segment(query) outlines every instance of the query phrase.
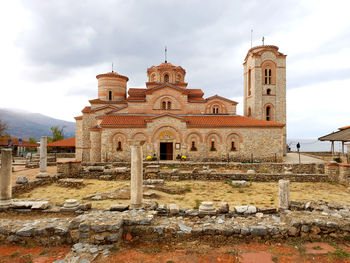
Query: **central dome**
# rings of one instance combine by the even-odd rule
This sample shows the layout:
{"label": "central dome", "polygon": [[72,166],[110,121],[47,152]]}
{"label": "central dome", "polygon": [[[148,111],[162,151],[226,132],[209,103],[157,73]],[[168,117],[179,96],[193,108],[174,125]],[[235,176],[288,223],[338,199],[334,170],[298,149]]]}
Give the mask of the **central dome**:
{"label": "central dome", "polygon": [[148,81],[148,82],[165,83],[170,83],[175,84],[180,83],[184,83],[184,79],[186,74],[186,71],[180,66],[174,66],[173,64],[166,62],[164,62],[157,66],[153,66],[147,69]]}

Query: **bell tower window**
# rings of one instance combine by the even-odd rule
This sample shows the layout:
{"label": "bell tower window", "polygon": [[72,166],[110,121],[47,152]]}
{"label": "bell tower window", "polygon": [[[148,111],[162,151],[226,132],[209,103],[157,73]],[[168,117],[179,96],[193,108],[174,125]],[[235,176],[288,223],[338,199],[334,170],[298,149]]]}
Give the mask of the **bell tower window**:
{"label": "bell tower window", "polygon": [[162,109],[165,110],[166,108],[166,101],[163,101],[162,104]]}
{"label": "bell tower window", "polygon": [[269,121],[271,120],[271,115],[270,117],[271,112],[271,108],[272,107],[268,106],[266,108],[266,120]]}
{"label": "bell tower window", "polygon": [[251,117],[252,114],[251,109],[249,106],[248,111],[248,117]]}
{"label": "bell tower window", "polygon": [[169,76],[170,75],[166,74],[164,76],[164,82],[169,82]]}
{"label": "bell tower window", "polygon": [[108,100],[111,101],[112,99],[112,91],[109,91],[108,94]]}
{"label": "bell tower window", "polygon": [[213,109],[213,114],[218,114],[219,112],[219,108],[216,106],[214,106]]}
{"label": "bell tower window", "polygon": [[272,73],[271,75],[271,70],[270,68],[266,68],[264,72],[264,77],[265,79],[264,84],[269,84],[267,85],[271,84],[271,77]]}
{"label": "bell tower window", "polygon": [[167,109],[171,109],[171,102],[169,100],[167,103]]}
{"label": "bell tower window", "polygon": [[271,89],[267,89],[266,93],[267,95],[271,95]]}
{"label": "bell tower window", "polygon": [[117,147],[117,151],[122,151],[122,142],[120,141],[118,141]]}
{"label": "bell tower window", "polygon": [[251,94],[251,69],[249,69],[248,72],[248,96],[252,95]]}

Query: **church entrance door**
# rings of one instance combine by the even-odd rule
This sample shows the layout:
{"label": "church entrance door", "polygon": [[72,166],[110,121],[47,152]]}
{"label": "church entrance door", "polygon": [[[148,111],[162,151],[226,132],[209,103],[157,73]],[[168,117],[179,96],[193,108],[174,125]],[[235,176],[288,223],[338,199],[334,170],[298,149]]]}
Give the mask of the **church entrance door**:
{"label": "church entrance door", "polygon": [[173,143],[162,143],[161,141],[160,146],[160,160],[173,160]]}

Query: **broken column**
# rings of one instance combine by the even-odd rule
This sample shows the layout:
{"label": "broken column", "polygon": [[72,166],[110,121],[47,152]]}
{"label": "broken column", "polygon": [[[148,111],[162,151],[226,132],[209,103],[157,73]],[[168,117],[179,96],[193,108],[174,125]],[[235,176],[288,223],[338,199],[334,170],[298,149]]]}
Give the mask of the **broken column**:
{"label": "broken column", "polygon": [[279,210],[287,210],[289,209],[290,197],[290,181],[288,180],[279,180]]}
{"label": "broken column", "polygon": [[1,149],[1,159],[0,180],[0,208],[7,208],[12,202],[12,190],[11,186],[12,166],[12,149]]}
{"label": "broken column", "polygon": [[137,209],[142,207],[143,187],[143,165],[142,146],[145,142],[146,141],[136,140],[129,140],[129,144],[131,149],[131,203],[130,208],[133,209]]}
{"label": "broken column", "polygon": [[48,176],[47,171],[47,138],[46,136],[42,136],[40,140],[40,171],[37,177],[46,177]]}

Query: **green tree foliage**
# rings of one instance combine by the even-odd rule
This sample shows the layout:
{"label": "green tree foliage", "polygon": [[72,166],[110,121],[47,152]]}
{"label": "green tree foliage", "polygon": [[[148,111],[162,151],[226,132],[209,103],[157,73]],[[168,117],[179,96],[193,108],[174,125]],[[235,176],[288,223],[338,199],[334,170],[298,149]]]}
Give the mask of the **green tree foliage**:
{"label": "green tree foliage", "polygon": [[[52,138],[52,142],[58,141],[64,139],[64,133],[63,131],[64,127],[60,128],[57,126],[53,126],[49,129],[51,129],[53,135]],[[49,138],[48,139],[49,141]]]}
{"label": "green tree foliage", "polygon": [[27,140],[32,144],[36,144],[37,142],[37,140],[35,138],[31,137]]}

